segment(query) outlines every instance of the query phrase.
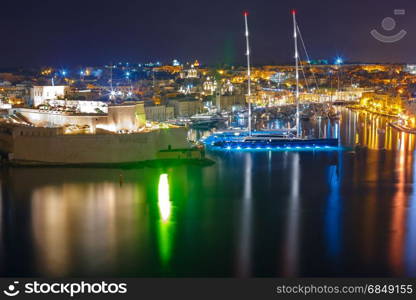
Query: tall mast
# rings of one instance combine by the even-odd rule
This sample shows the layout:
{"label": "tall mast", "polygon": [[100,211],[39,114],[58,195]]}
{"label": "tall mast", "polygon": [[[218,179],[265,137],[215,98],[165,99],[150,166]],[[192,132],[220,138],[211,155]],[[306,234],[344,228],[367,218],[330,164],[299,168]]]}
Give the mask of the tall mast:
{"label": "tall mast", "polygon": [[296,123],[297,137],[300,137],[300,121],[299,100],[299,68],[298,70],[299,59],[297,41],[297,30],[296,15],[296,11],[292,9],[293,20],[294,36],[295,56],[295,68],[296,76],[295,74],[296,80],[296,91],[295,95],[296,111]]}
{"label": "tall mast", "polygon": [[247,70],[248,90],[248,132],[250,137],[252,132],[251,116],[252,112],[251,111],[251,80],[250,59],[250,54],[249,39],[248,22],[247,20],[248,12],[244,12],[245,26],[246,46],[247,52],[246,50],[247,62]]}
{"label": "tall mast", "polygon": [[113,63],[111,63],[110,76],[110,89],[112,93],[113,91]]}

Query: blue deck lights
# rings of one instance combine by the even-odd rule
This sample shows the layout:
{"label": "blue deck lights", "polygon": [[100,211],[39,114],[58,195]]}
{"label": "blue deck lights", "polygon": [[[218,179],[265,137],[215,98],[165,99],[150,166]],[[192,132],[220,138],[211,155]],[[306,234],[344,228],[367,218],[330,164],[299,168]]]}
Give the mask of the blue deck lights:
{"label": "blue deck lights", "polygon": [[244,148],[240,146],[234,147],[229,146],[225,147],[210,146],[212,147],[207,148],[212,151],[224,151],[224,150],[228,151],[259,152],[265,151],[269,152],[271,151],[282,152],[289,151],[294,152],[298,152],[303,151],[301,152],[314,151],[334,151],[342,149],[339,147],[333,147],[329,146],[323,147],[318,146],[312,147],[308,146],[302,147],[299,146],[295,147],[286,146],[288,147],[258,147],[254,148],[250,147],[246,147]]}

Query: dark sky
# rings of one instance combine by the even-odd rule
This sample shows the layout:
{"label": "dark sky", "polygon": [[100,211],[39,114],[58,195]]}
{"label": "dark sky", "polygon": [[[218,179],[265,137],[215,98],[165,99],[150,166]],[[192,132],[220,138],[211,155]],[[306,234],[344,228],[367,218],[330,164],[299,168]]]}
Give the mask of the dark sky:
{"label": "dark sky", "polygon": [[[385,62],[416,62],[416,0],[370,0],[341,0],[269,0],[265,1],[191,0],[105,0],[35,1],[3,0],[0,12],[0,67],[53,65],[60,66],[95,65],[119,61],[142,62],[159,60],[164,62],[177,58],[183,61],[198,59],[203,63],[214,64],[222,62],[229,63],[240,63],[244,61],[243,11],[248,9],[252,44],[252,59],[254,64],[289,62],[293,56],[291,9],[296,8],[298,12],[298,22],[311,58],[332,58],[339,55],[350,61]],[[394,34],[403,29],[408,32],[405,38],[395,44],[384,44],[374,39],[369,33],[371,29],[378,29],[380,33]],[[387,32],[381,28],[381,21],[389,16],[397,21],[397,29]],[[394,16],[393,9],[406,9],[406,16]]]}

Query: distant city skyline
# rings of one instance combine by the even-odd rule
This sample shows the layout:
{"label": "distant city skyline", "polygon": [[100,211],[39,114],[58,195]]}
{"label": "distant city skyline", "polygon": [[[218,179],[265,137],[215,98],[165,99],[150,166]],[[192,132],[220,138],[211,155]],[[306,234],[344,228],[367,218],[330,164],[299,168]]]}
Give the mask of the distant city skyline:
{"label": "distant city skyline", "polygon": [[[68,5],[61,5],[56,1],[35,1],[5,2],[0,16],[0,26],[3,30],[0,46],[0,68],[15,67],[34,67],[46,65],[69,67],[81,65],[99,65],[120,61],[139,62],[160,61],[167,63],[175,59],[184,62],[198,59],[203,64],[213,65],[222,64],[244,65],[244,28],[242,12],[247,10],[249,14],[250,36],[251,40],[253,65],[291,63],[293,50],[290,10],[294,8],[298,11],[298,22],[311,59],[334,59],[339,56],[350,62],[404,62],[412,63],[416,62],[413,48],[416,43],[416,17],[416,3],[409,1],[379,1],[334,3],[326,0],[317,2],[304,0],[290,1],[239,1],[235,3],[215,0],[207,2],[186,0],[176,3],[168,1],[84,1],[74,0]],[[374,38],[369,32],[374,29],[385,35],[398,33],[402,29],[408,33],[403,39],[394,43],[384,43]],[[381,23],[387,17],[393,18],[397,25],[389,32]],[[405,15],[394,15],[394,9],[405,9]]]}

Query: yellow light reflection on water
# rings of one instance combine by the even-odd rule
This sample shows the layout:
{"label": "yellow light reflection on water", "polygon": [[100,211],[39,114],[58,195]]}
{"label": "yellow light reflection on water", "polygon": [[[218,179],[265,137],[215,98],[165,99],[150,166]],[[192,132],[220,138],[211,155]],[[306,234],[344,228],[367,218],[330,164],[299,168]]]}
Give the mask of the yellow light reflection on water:
{"label": "yellow light reflection on water", "polygon": [[403,132],[401,132],[400,137],[399,152],[396,161],[396,191],[394,196],[391,210],[392,212],[390,230],[390,243],[389,245],[390,263],[396,276],[403,274],[404,264],[403,266],[404,258],[405,235],[407,203],[406,186],[406,173],[408,164],[406,163],[407,157],[405,144],[407,135]]}

